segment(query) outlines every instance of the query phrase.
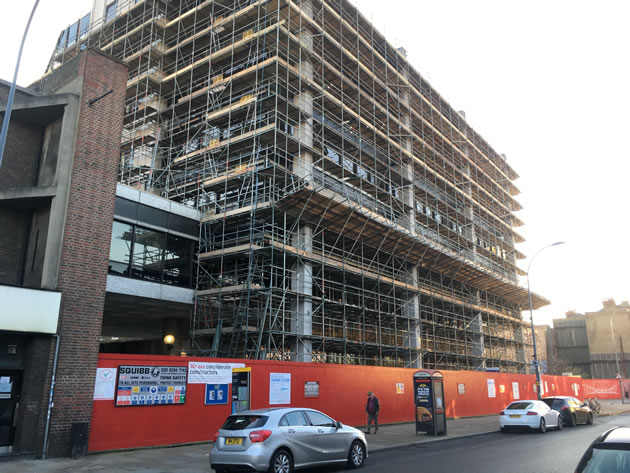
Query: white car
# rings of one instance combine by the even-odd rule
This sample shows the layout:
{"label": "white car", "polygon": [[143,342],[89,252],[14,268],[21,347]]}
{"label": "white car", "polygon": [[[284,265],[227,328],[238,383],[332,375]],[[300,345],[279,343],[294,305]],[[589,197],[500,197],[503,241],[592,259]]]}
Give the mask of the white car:
{"label": "white car", "polygon": [[560,430],[563,428],[562,418],[559,412],[550,408],[547,404],[542,401],[536,400],[519,400],[511,403],[500,413],[499,420],[500,431],[505,432],[510,429],[520,429],[525,428],[536,429],[543,433],[550,427]]}

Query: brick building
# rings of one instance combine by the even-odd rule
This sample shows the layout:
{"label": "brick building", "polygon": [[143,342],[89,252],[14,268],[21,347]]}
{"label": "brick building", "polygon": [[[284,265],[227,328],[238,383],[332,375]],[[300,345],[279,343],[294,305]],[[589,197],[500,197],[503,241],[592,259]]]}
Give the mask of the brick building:
{"label": "brick building", "polygon": [[[28,88],[17,91],[0,178],[0,302],[0,389],[3,405],[0,446],[5,451],[44,453],[47,435],[49,455],[69,455],[69,435],[74,424],[75,434],[86,435],[91,413],[91,398],[101,330],[111,230],[114,207],[127,66],[95,50],[87,50]],[[47,423],[50,383],[55,373],[54,407]],[[3,82],[0,87],[2,97],[7,97],[9,85]]]}

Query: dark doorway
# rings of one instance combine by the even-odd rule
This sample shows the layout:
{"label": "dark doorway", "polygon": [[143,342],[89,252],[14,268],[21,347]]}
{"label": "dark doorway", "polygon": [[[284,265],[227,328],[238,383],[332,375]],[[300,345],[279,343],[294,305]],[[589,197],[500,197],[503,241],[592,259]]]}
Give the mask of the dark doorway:
{"label": "dark doorway", "polygon": [[22,375],[22,371],[16,371],[0,370],[0,453],[9,451],[8,447],[13,445],[15,431],[17,408],[18,410],[21,389]]}

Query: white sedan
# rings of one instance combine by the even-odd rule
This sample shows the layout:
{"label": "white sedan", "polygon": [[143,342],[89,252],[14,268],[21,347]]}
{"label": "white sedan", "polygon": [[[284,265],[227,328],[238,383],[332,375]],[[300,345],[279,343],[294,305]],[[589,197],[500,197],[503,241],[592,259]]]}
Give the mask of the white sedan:
{"label": "white sedan", "polygon": [[520,400],[513,402],[506,407],[500,414],[499,420],[500,430],[504,432],[510,429],[527,428],[539,430],[542,433],[546,432],[547,428],[552,427],[560,431],[563,427],[561,415],[558,411],[549,408],[547,404],[542,401],[534,400]]}

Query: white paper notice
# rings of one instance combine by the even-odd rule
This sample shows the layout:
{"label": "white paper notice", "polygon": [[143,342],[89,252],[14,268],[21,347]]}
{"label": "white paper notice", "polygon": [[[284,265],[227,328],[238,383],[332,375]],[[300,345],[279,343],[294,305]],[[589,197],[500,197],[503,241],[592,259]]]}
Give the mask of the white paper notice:
{"label": "white paper notice", "polygon": [[240,363],[220,363],[194,362],[190,361],[188,365],[188,384],[232,384],[232,368],[244,368],[246,364]]}
{"label": "white paper notice", "polygon": [[93,400],[113,400],[115,396],[116,372],[116,368],[97,368],[94,390]]}
{"label": "white paper notice", "polygon": [[488,397],[490,398],[494,398],[496,397],[496,393],[495,380],[493,379],[489,379],[487,380],[488,392]]}
{"label": "white paper notice", "polygon": [[269,402],[270,405],[277,404],[290,404],[291,388],[291,373],[270,373],[270,379]]}
{"label": "white paper notice", "polygon": [[517,400],[520,399],[519,385],[518,382],[512,382],[512,385],[513,399]]}

